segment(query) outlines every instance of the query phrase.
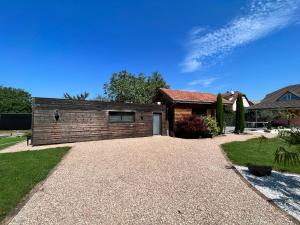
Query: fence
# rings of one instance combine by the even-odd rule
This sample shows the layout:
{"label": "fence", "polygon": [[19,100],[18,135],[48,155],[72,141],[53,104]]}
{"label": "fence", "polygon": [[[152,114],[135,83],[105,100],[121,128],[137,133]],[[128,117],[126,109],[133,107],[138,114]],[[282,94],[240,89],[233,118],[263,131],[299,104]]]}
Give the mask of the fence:
{"label": "fence", "polygon": [[31,122],[32,118],[31,113],[4,113],[0,114],[0,130],[24,130],[31,129]]}

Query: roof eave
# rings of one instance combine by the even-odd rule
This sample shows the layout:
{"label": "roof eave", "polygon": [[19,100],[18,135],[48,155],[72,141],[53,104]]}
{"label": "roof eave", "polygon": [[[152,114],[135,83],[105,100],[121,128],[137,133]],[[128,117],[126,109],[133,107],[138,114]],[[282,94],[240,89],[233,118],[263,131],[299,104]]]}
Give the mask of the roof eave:
{"label": "roof eave", "polygon": [[[216,102],[217,101],[209,102],[205,102],[191,101],[176,100],[173,100],[173,103],[188,104],[204,104],[208,105],[211,104],[215,104]],[[224,103],[222,104],[232,105],[232,103]]]}

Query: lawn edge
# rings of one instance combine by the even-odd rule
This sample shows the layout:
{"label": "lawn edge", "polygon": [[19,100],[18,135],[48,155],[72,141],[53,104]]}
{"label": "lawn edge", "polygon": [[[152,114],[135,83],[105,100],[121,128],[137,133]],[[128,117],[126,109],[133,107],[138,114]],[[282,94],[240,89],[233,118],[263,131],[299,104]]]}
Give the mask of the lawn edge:
{"label": "lawn edge", "polygon": [[231,169],[237,174],[241,181],[242,181],[251,189],[263,199],[266,201],[276,209],[282,213],[289,219],[296,224],[300,225],[300,221],[281,208],[276,204],[275,204],[273,200],[267,197],[253,186],[247,179],[245,179],[243,175],[236,169],[235,165],[231,162],[223,148],[221,143],[219,146],[221,150],[221,152],[224,157],[226,161],[229,164],[230,168],[228,169]]}
{"label": "lawn edge", "polygon": [[[40,190],[43,185],[52,174],[54,173],[69,154],[73,147],[71,146],[63,146],[65,147],[69,147],[69,149],[66,153],[61,159],[60,162],[51,169],[46,177],[42,181],[38,183],[32,188],[30,192],[23,197],[14,209],[10,212],[8,214],[1,222],[0,220],[0,225],[8,225],[12,220],[21,210],[26,204],[33,196],[34,194]],[[34,150],[37,151],[42,151],[46,149],[42,149],[40,150]]]}
{"label": "lawn edge", "polygon": [[26,142],[26,139],[23,140],[18,142],[17,142],[11,145],[8,145],[8,146],[1,149],[0,150],[0,154],[2,150],[6,150],[6,149],[16,145],[23,142]]}

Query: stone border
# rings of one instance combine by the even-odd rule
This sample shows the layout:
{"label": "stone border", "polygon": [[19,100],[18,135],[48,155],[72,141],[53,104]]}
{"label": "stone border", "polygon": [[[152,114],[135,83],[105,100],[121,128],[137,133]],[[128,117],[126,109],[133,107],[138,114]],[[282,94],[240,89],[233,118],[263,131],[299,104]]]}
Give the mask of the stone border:
{"label": "stone border", "polygon": [[255,188],[248,180],[244,178],[242,174],[237,170],[228,157],[221,145],[219,145],[222,154],[229,165],[229,166],[224,168],[228,169],[232,169],[247,186],[251,189],[263,199],[266,201],[276,209],[282,213],[286,216],[293,222],[298,225],[300,225],[300,221],[281,208],[276,204],[275,204],[273,200],[267,197]]}
{"label": "stone border", "polygon": [[[12,220],[21,210],[32,197],[33,195],[41,189],[43,185],[47,180],[58,168],[70,153],[70,152],[73,148],[74,147],[66,146],[64,147],[70,147],[70,148],[67,153],[63,156],[59,163],[51,170],[45,178],[45,179],[38,183],[31,189],[29,193],[24,196],[13,210],[7,214],[5,218],[1,221],[0,220],[0,225],[8,225]],[[38,151],[42,151],[45,149],[40,149],[42,150],[35,150]]]}

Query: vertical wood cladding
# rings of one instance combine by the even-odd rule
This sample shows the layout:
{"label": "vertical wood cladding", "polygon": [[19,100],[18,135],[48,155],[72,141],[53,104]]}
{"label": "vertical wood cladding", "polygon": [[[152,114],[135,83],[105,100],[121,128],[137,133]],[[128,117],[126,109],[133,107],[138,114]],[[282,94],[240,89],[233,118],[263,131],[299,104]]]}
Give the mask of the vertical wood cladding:
{"label": "vertical wood cladding", "polygon": [[[60,99],[34,98],[32,112],[33,116],[32,127],[32,144],[35,145],[54,144],[61,143],[87,141],[118,138],[142,137],[147,136],[152,136],[153,130],[153,113],[162,113],[162,135],[167,135],[168,124],[166,118],[166,108],[164,105],[146,104],[140,104],[118,103],[94,101],[84,101]],[[109,111],[131,112],[135,112],[135,122],[125,123],[109,123]],[[59,118],[56,122],[55,115],[56,110],[58,112]]]}

